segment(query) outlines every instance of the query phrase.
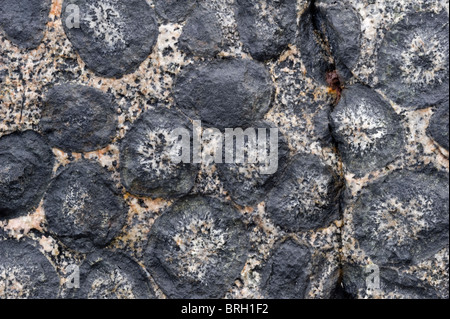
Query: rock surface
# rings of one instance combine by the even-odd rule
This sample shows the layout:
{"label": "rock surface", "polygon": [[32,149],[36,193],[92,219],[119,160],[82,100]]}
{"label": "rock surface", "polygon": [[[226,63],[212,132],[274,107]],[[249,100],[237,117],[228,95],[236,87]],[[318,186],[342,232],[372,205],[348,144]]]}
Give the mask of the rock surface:
{"label": "rock surface", "polygon": [[224,204],[214,198],[197,197],[180,200],[167,212],[157,220],[149,237],[149,242],[146,250],[145,263],[148,268],[154,275],[156,281],[167,296],[171,298],[187,298],[191,299],[204,298],[222,298],[236,279],[244,266],[248,248],[248,242],[244,225],[238,213],[228,204]]}
{"label": "rock surface", "polygon": [[179,75],[174,86],[174,94],[177,107],[193,119],[202,120],[205,124],[219,129],[243,127],[249,127],[255,121],[261,119],[270,108],[274,87],[268,71],[263,65],[253,61],[233,59],[229,60],[220,60],[209,63],[203,63],[191,66]]}
{"label": "rock surface", "polygon": [[101,91],[88,87],[73,85],[60,85],[52,88],[47,94],[45,102],[42,109],[41,118],[39,125],[42,132],[49,139],[49,143],[53,146],[68,152],[88,152],[98,150],[105,147],[113,141],[117,124],[116,106],[112,98]]}
{"label": "rock surface", "polygon": [[[382,299],[401,298],[449,298],[448,192],[449,182],[448,115],[448,0],[379,0],[251,0],[51,0],[3,0],[0,15],[0,298],[219,298],[234,299],[291,298],[319,299],[334,298]],[[256,129],[260,126],[278,130],[278,164],[271,174],[260,174],[263,163],[220,163],[212,160],[226,128]],[[174,130],[186,133],[177,137],[191,147],[188,164],[170,160],[184,154],[167,135]],[[194,162],[194,146],[204,152],[200,163]],[[246,154],[255,154],[247,137]],[[223,154],[239,147],[222,145]],[[78,268],[81,288],[75,288]]]}
{"label": "rock surface", "polygon": [[64,243],[68,248],[81,252],[90,252],[96,249],[105,247],[113,238],[119,234],[125,222],[126,212],[125,204],[114,184],[110,179],[106,170],[94,163],[84,161],[71,164],[58,174],[50,186],[44,200],[44,205],[49,231]]}
{"label": "rock surface", "polygon": [[[190,133],[191,129],[189,121],[181,114],[173,110],[160,108],[145,112],[126,136],[121,145],[121,172],[122,182],[128,191],[133,194],[143,196],[149,196],[154,198],[165,197],[171,198],[186,195],[194,186],[195,179],[198,173],[198,165],[186,163],[174,163],[173,158],[174,153],[178,153],[178,140],[172,133],[177,129],[183,129]],[[188,146],[192,145],[189,137]]]}
{"label": "rock surface", "polygon": [[0,241],[0,290],[2,293],[2,299],[49,299],[56,298],[58,294],[59,282],[59,278],[54,268],[41,252],[28,240],[17,241],[15,240]]}
{"label": "rock surface", "polygon": [[4,0],[0,8],[0,26],[3,30],[8,38],[16,45],[22,48],[29,49],[34,49],[41,43],[46,26],[51,5],[51,0]]}
{"label": "rock surface", "polygon": [[38,133],[31,131],[27,131],[9,134],[0,138],[0,219],[11,218],[26,214],[37,207],[47,187],[50,182],[54,160],[51,148],[46,144],[44,140]]}
{"label": "rock surface", "polygon": [[[62,17],[65,31],[72,44],[88,67],[97,74],[107,77],[119,77],[132,72],[150,55],[158,37],[158,27],[156,23],[154,11],[145,0],[131,0],[126,2],[114,0],[68,0],[63,2]],[[79,13],[79,28],[66,22],[72,20],[73,10],[68,6],[77,5]]]}

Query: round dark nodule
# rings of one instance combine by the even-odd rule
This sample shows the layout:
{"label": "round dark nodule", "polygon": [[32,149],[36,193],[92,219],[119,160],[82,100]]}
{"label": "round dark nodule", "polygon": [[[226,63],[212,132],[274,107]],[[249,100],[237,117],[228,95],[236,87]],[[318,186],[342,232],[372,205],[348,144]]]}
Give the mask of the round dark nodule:
{"label": "round dark nodule", "polygon": [[[145,59],[150,55],[157,40],[159,32],[155,17],[154,11],[145,0],[130,0],[126,1],[108,0],[67,0],[63,2],[62,19],[65,32],[75,49],[88,67],[98,75],[113,78],[119,78],[126,74],[134,72]],[[80,14],[80,28],[72,27],[66,22],[71,20],[72,11],[66,8],[73,4],[78,5]]]}
{"label": "round dark nodule", "polygon": [[21,48],[28,49],[34,49],[39,46],[44,36],[44,33],[49,16],[51,5],[51,0],[3,0],[0,9],[0,25],[4,31],[8,39]]}
{"label": "round dark nodule", "polygon": [[84,160],[79,162],[71,163],[58,174],[51,184],[44,198],[44,208],[48,225],[48,230],[53,234],[65,245],[69,248],[84,253],[91,252],[98,248],[102,248],[109,244],[113,238],[119,234],[126,221],[127,213],[127,207],[119,191],[111,179],[108,171],[95,163]]}
{"label": "round dark nodule", "polygon": [[378,64],[376,74],[379,80],[378,86],[388,97],[401,106],[413,109],[420,109],[435,105],[448,99],[449,73],[449,33],[448,14],[444,11],[439,14],[431,13],[415,13],[405,16],[398,24],[394,25],[386,35],[378,53]]}
{"label": "round dark nodule", "polygon": [[264,295],[271,299],[304,299],[310,284],[310,280],[312,264],[312,258],[310,250],[307,246],[300,244],[290,238],[278,244],[263,267],[261,275],[261,289]]}
{"label": "round dark nodule", "polygon": [[[224,185],[224,189],[229,192],[234,202],[242,206],[253,206],[263,201],[268,191],[274,186],[277,173],[283,171],[289,154],[289,148],[286,139],[278,129],[277,168],[275,172],[268,174],[261,173],[269,167],[259,161],[254,164],[248,163],[248,154],[246,150],[245,155],[245,163],[241,164],[231,163],[233,164],[224,163],[216,165],[219,176]],[[266,143],[268,152],[273,152],[274,150],[270,149],[270,138],[271,134],[269,130],[277,127],[272,123],[264,121],[254,122],[254,127],[258,143],[260,143],[260,137],[257,129],[266,129]],[[246,148],[248,145],[248,137],[245,141]],[[233,148],[236,155],[236,146],[234,143]],[[251,173],[251,177],[246,175]]]}
{"label": "round dark nodule", "polygon": [[58,297],[59,284],[60,280],[58,274],[51,264],[41,252],[28,240],[23,240],[19,241],[10,239],[0,241],[0,279],[0,287],[3,286],[3,290],[0,298],[15,299],[54,299]]}
{"label": "round dark nodule", "polygon": [[177,164],[173,163],[170,153],[172,149],[170,138],[172,132],[177,129],[184,129],[190,134],[192,129],[188,119],[178,112],[164,107],[160,107],[156,109],[147,111],[139,118],[121,142],[120,150],[121,158],[120,163],[121,181],[129,193],[140,196],[150,196],[154,198],[170,198],[179,197],[188,193],[193,188],[198,171],[198,165],[181,163]]}
{"label": "round dark nodule", "polygon": [[178,40],[180,49],[185,52],[201,57],[214,57],[220,52],[223,46],[223,36],[221,28],[213,11],[203,8],[199,8],[189,17],[186,24],[183,28],[183,32]]}
{"label": "round dark nodule", "polygon": [[99,251],[88,255],[80,268],[80,288],[75,290],[74,298],[79,299],[156,299],[155,293],[151,287],[149,280],[144,270],[132,258],[125,254],[120,252],[106,251]]}
{"label": "round dark nodule", "polygon": [[263,64],[248,60],[229,59],[198,63],[188,66],[177,78],[174,87],[174,94],[177,107],[192,119],[204,121],[205,126],[211,126],[222,130],[226,128],[249,127],[254,122],[261,119],[270,108],[274,91],[273,83],[269,73]]}
{"label": "round dark nodule", "polygon": [[317,156],[299,154],[293,158],[286,168],[283,174],[278,178],[276,186],[274,186],[267,196],[266,203],[266,211],[270,219],[278,226],[285,230],[292,232],[296,232],[302,230],[311,230],[326,227],[339,216],[339,205],[338,201],[342,187],[342,180],[330,166],[323,164]]}
{"label": "round dark nodule", "polygon": [[448,100],[439,105],[430,122],[427,132],[439,145],[443,147],[448,151],[449,149],[449,102]]}
{"label": "round dark nodule", "polygon": [[186,19],[188,15],[192,12],[197,3],[197,0],[154,0],[155,8],[156,12],[161,18],[167,22],[174,23],[179,23]]}
{"label": "round dark nodule", "polygon": [[115,135],[117,126],[117,108],[111,96],[93,88],[79,85],[65,84],[58,85],[49,90],[43,105],[39,126],[41,131],[48,139],[50,144],[67,152],[89,152],[101,149],[111,143]]}
{"label": "round dark nodule", "polygon": [[[265,7],[264,15],[262,12],[261,3],[244,0],[238,0],[236,3],[236,20],[240,37],[245,47],[250,53],[254,59],[261,61],[265,61],[278,58],[293,40],[295,36],[297,28],[297,0],[284,0],[280,1],[270,0],[264,0]],[[272,22],[269,17],[274,19]]]}
{"label": "round dark nodule", "polygon": [[13,133],[0,138],[0,220],[7,218],[13,218],[24,215],[37,207],[44,193],[50,182],[54,161],[54,156],[51,148],[39,134],[33,131],[27,131]]}
{"label": "round dark nodule", "polygon": [[364,189],[353,206],[354,215],[353,219],[355,237],[366,254],[376,263],[380,266],[389,265],[406,265],[419,262],[424,259],[431,256],[448,244],[449,236],[448,232],[449,222],[449,193],[448,174],[427,167],[419,171],[397,171],[378,181],[371,184]]}
{"label": "round dark nodule", "polygon": [[331,115],[331,120],[332,134],[337,142],[340,153],[347,170],[359,177],[361,177],[371,172],[385,167],[396,159],[401,155],[404,148],[405,140],[405,133],[401,123],[401,119],[387,102],[383,101],[377,93],[365,86],[357,84],[344,90],[339,103],[334,109]]}
{"label": "round dark nodule", "polygon": [[155,222],[151,230],[148,244],[144,256],[144,263],[155,280],[167,297],[179,299],[188,299],[222,298],[235,280],[239,277],[246,260],[249,243],[245,227],[238,212],[228,204],[223,203],[216,199],[209,197],[188,197],[177,202]]}

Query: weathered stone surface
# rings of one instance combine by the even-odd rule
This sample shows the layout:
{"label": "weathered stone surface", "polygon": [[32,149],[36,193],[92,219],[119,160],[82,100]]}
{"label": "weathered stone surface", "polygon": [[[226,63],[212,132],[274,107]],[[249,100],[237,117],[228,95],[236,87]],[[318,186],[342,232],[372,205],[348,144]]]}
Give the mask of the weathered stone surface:
{"label": "weathered stone surface", "polygon": [[[439,297],[434,288],[425,283],[415,276],[401,271],[394,268],[384,267],[379,268],[380,280],[380,288],[379,290],[388,295],[391,294],[391,298],[398,298],[399,295],[406,299],[435,299]],[[352,298],[356,298],[357,296],[362,294],[366,291],[376,295],[379,292],[366,286],[369,269],[365,267],[360,267],[351,264],[343,266],[343,283],[346,291]]]}
{"label": "weathered stone surface", "polygon": [[120,252],[106,251],[99,251],[89,255],[80,267],[80,288],[76,290],[75,298],[80,299],[155,299],[155,293],[151,287],[147,276],[143,269],[131,258],[125,254]]}
{"label": "weathered stone surface", "polygon": [[50,181],[54,162],[54,157],[51,149],[40,135],[33,131],[27,131],[13,133],[0,138],[0,219],[11,218],[26,214],[37,207]]}
{"label": "weathered stone surface", "polygon": [[354,67],[360,56],[361,34],[361,24],[359,16],[351,6],[345,3],[326,1],[312,2],[302,15],[300,19],[300,25],[298,41],[299,48],[302,54],[302,59],[309,75],[321,84],[327,84],[327,74],[336,70],[338,75],[341,79],[346,80],[352,77],[351,69]]}
{"label": "weathered stone surface", "polygon": [[[145,0],[131,0],[127,1],[107,0],[67,0],[63,2],[62,17],[64,29],[73,46],[88,67],[100,76],[120,78],[124,75],[135,71],[139,66],[150,54],[156,42],[159,33],[153,10]],[[72,26],[66,21],[72,21],[73,12],[68,5],[78,5],[80,15],[80,27]]]}
{"label": "weathered stone surface", "polygon": [[266,297],[272,299],[304,299],[309,286],[312,268],[311,255],[309,248],[304,245],[300,244],[293,239],[290,238],[278,244],[274,251],[264,266],[261,275],[261,280],[262,290]]}
{"label": "weathered stone surface", "polygon": [[183,29],[183,32],[179,40],[179,45],[181,50],[187,53],[202,57],[213,57],[220,52],[223,45],[223,38],[222,31],[218,22],[215,12],[202,8],[198,8],[188,19]]}
{"label": "weathered stone surface", "polygon": [[105,94],[101,91],[90,87],[68,84],[64,84],[53,87],[48,93],[44,102],[39,125],[41,130],[47,137],[51,145],[67,152],[88,152],[100,149],[105,147],[112,142],[116,132],[117,122],[117,108],[111,96]]}
{"label": "weathered stone surface", "polygon": [[266,211],[273,223],[285,230],[295,232],[301,230],[310,230],[328,226],[331,222],[339,217],[339,210],[338,201],[342,184],[340,179],[331,167],[321,163],[320,159],[314,156],[299,154],[292,159],[291,163],[288,164],[283,174],[277,182],[277,184],[268,194],[266,202]]}
{"label": "weathered stone surface", "polygon": [[[246,159],[244,164],[234,163],[230,164],[226,163],[218,164],[217,167],[220,177],[224,184],[224,188],[229,192],[233,200],[238,204],[242,206],[253,206],[263,201],[267,193],[275,184],[275,178],[278,172],[282,172],[286,163],[289,151],[287,143],[282,133],[278,131],[278,151],[277,163],[272,163],[276,168],[274,172],[267,171],[271,166],[258,160],[254,163],[248,163],[248,157],[249,145],[248,139],[245,143],[245,153]],[[254,124],[255,131],[257,135],[258,144],[260,141],[260,136],[257,129],[266,129],[266,148],[267,154],[276,151],[270,149],[271,134],[270,129],[276,127],[274,124],[262,121]],[[234,154],[236,154],[236,145],[234,145]],[[250,148],[253,150],[257,150],[257,148]]]}
{"label": "weathered stone surface", "polygon": [[261,119],[270,107],[274,90],[273,84],[268,71],[263,65],[250,60],[227,59],[204,63],[197,63],[188,67],[178,76],[174,88],[174,94],[177,107],[193,119],[200,120],[209,125],[219,129],[242,127],[248,127],[256,120]]}
{"label": "weathered stone surface", "polygon": [[437,107],[436,111],[431,120],[430,124],[428,128],[428,132],[431,136],[439,145],[443,147],[448,151],[449,149],[449,101],[445,101],[447,102],[442,103]]}
{"label": "weathered stone surface", "polygon": [[248,248],[248,240],[244,225],[239,214],[229,204],[225,204],[216,199],[208,197],[189,197],[178,202],[159,218],[152,227],[144,261],[150,273],[168,298],[219,298],[223,297],[234,281],[239,277],[245,263]]}
{"label": "weathered stone surface", "polygon": [[41,252],[28,240],[8,240],[0,241],[0,299],[53,299],[58,296],[59,282],[59,278],[55,270],[51,264]]}
{"label": "weathered stone surface", "polygon": [[433,13],[415,13],[407,15],[386,34],[384,41],[379,51],[377,74],[379,86],[386,94],[390,98],[401,106],[413,109],[429,107],[448,99],[449,73],[449,30],[448,15],[445,11],[439,14]]}
{"label": "weathered stone surface", "polygon": [[190,14],[197,4],[197,0],[154,0],[155,8],[156,12],[161,18],[167,22],[173,23],[177,23],[181,22],[186,19],[186,17]]}
{"label": "weathered stone surface", "polygon": [[122,182],[129,192],[136,195],[145,196],[170,198],[177,197],[187,194],[193,187],[198,171],[198,166],[193,164],[173,163],[172,154],[178,154],[177,140],[173,140],[173,132],[177,129],[184,129],[191,134],[192,128],[187,118],[176,111],[160,106],[153,110],[150,110],[143,114],[121,142],[121,165],[120,169]]}
{"label": "weathered stone surface", "polygon": [[126,221],[127,209],[121,195],[111,179],[107,170],[96,164],[85,160],[70,164],[58,174],[51,184],[44,199],[44,207],[49,231],[69,248],[83,253],[92,251],[96,249],[105,247],[113,238],[119,234]]}
{"label": "weathered stone surface", "polygon": [[9,40],[21,48],[28,49],[34,49],[41,43],[48,19],[49,11],[50,13],[51,0],[3,0],[0,9],[0,27],[2,28]]}
{"label": "weathered stone surface", "polygon": [[397,171],[365,188],[354,205],[354,213],[353,222],[355,229],[355,237],[359,242],[360,246],[371,259],[380,266],[387,265],[415,263],[427,257],[431,256],[438,251],[448,245],[449,236],[448,232],[449,222],[449,190],[448,175],[431,168],[425,168],[418,172],[410,171]]}
{"label": "weathered stone surface", "polygon": [[404,130],[402,126],[400,118],[395,112],[390,105],[383,101],[379,95],[367,87],[357,84],[348,88],[343,91],[341,100],[331,115],[331,123],[333,130],[333,135],[336,140],[344,163],[348,171],[359,176],[362,176],[370,172],[384,167],[395,160],[399,156],[403,150],[404,144]]}
{"label": "weathered stone surface", "polygon": [[297,28],[297,0],[271,0],[255,1],[237,0],[236,5],[236,20],[240,37],[245,47],[250,53],[255,60],[264,61],[276,58],[287,48],[288,44],[293,42]]}

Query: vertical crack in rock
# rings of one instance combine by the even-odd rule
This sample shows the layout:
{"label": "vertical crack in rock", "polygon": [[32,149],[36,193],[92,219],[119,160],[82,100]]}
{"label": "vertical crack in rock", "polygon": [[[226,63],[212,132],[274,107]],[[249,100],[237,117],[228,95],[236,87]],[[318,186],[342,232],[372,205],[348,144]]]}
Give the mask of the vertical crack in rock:
{"label": "vertical crack in rock", "polygon": [[249,245],[246,229],[239,213],[231,206],[211,197],[188,197],[177,202],[155,222],[150,232],[149,241],[144,258],[145,265],[163,292],[170,298],[222,298],[235,280],[239,277],[246,261]]}
{"label": "vertical crack in rock", "polygon": [[302,53],[302,59],[307,70],[314,79],[320,83],[326,85],[327,83],[327,76],[331,73],[335,73],[344,80],[348,80],[353,77],[351,71],[358,61],[360,54],[361,32],[361,24],[359,16],[353,8],[347,4],[338,2],[323,0],[313,0],[300,18],[300,28],[298,45]]}
{"label": "vertical crack in rock", "polygon": [[105,247],[119,234],[126,221],[127,211],[123,198],[111,179],[107,170],[92,162],[84,160],[79,162],[71,163],[59,173],[50,186],[44,199],[44,208],[48,225],[48,230],[64,244],[69,248],[82,253],[91,252],[96,249]]}

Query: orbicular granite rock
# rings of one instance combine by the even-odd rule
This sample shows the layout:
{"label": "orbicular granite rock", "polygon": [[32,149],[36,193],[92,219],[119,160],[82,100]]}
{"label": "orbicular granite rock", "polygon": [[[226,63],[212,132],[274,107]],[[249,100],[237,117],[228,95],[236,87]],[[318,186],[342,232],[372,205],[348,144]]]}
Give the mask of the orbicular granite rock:
{"label": "orbicular granite rock", "polygon": [[119,234],[126,221],[127,209],[119,191],[111,179],[107,170],[95,163],[84,160],[70,164],[60,172],[50,185],[44,200],[44,207],[49,231],[70,249],[85,253],[94,251],[95,249],[102,248],[109,244],[113,238]]}
{"label": "orbicular granite rock", "polygon": [[198,171],[198,165],[189,163],[175,163],[172,157],[187,149],[179,150],[179,136],[173,134],[178,130],[184,130],[189,134],[187,144],[191,145],[192,126],[186,117],[176,111],[161,107],[155,109],[145,112],[123,139],[120,146],[121,159],[120,169],[122,182],[128,191],[134,195],[169,198],[177,197],[187,194],[193,187]]}
{"label": "orbicular granite rock", "polygon": [[51,6],[51,0],[3,0],[0,7],[0,26],[5,33],[8,39],[21,48],[30,49],[36,48],[41,42],[43,38]]}
{"label": "orbicular granite rock", "polygon": [[[275,184],[275,178],[278,172],[282,172],[286,163],[289,151],[286,140],[273,123],[261,121],[254,124],[254,128],[249,132],[254,132],[255,136],[252,133],[243,143],[244,147],[238,149],[244,151],[244,163],[224,163],[216,165],[221,180],[224,184],[224,189],[228,191],[235,202],[242,206],[253,206],[263,201],[267,193]],[[258,156],[259,148],[265,145],[263,149],[265,155],[264,158]],[[234,154],[237,154],[236,150],[237,148],[236,143],[233,147]],[[275,142],[274,149],[271,146],[270,142]],[[274,157],[270,158],[271,151]],[[270,131],[270,129],[276,129],[276,131]],[[261,128],[261,134],[258,133]],[[256,158],[251,159],[252,156]]]}
{"label": "orbicular granite rock", "polygon": [[0,299],[53,299],[58,296],[59,282],[59,278],[55,270],[51,264],[41,252],[32,244],[30,240],[23,240],[19,241],[11,239],[9,240],[0,241]]}
{"label": "orbicular granite rock", "polygon": [[440,172],[433,168],[425,168],[419,171],[397,171],[366,187],[353,206],[354,211],[353,224],[355,228],[355,237],[366,254],[379,266],[415,263],[431,256],[438,251],[448,245],[449,235],[448,231],[449,223],[449,191],[448,174]]}
{"label": "orbicular granite rock", "polygon": [[197,4],[197,0],[154,0],[155,8],[156,12],[164,21],[172,23],[177,23],[181,22],[186,19],[186,17],[190,14]]}
{"label": "orbicular granite rock", "polygon": [[220,52],[223,45],[223,36],[222,31],[217,19],[215,12],[204,8],[198,8],[188,19],[183,29],[183,33],[179,39],[179,45],[181,50],[187,53],[202,57],[213,57]]}
{"label": "orbicular granite rock", "polygon": [[300,244],[290,237],[284,241],[278,243],[269,259],[263,267],[261,278],[261,286],[264,296],[271,299],[304,299],[309,288],[312,266],[312,258],[310,250],[307,246]]}
{"label": "orbicular granite rock", "polygon": [[155,295],[145,272],[138,263],[124,253],[109,251],[98,251],[87,256],[80,268],[80,288],[75,290],[74,298],[81,299],[154,299]]}
{"label": "orbicular granite rock", "polygon": [[270,107],[274,90],[273,83],[269,73],[264,65],[250,60],[227,59],[208,62],[196,63],[187,67],[177,78],[174,87],[174,94],[177,107],[192,119],[201,120],[207,126],[211,126],[222,130],[226,128],[249,127],[255,121],[261,119]]}
{"label": "orbicular granite rock", "polygon": [[339,206],[338,201],[342,184],[340,177],[335,173],[331,167],[322,163],[320,159],[314,156],[299,154],[292,159],[279,179],[276,186],[268,193],[266,201],[266,211],[269,217],[275,225],[279,226],[284,230],[295,232],[302,230],[310,230],[328,226],[331,222],[339,217]]}
{"label": "orbicular granite rock", "polygon": [[297,0],[271,0],[255,1],[237,0],[236,5],[236,20],[240,37],[245,47],[250,53],[255,60],[264,61],[276,58],[287,48],[288,44],[293,43],[297,28]]}
{"label": "orbicular granite rock", "polygon": [[144,257],[144,262],[148,270],[167,297],[172,298],[187,298],[191,299],[204,298],[222,298],[235,280],[239,278],[245,263],[249,246],[248,238],[240,215],[228,204],[223,203],[216,199],[208,197],[189,197],[179,201],[158,219],[152,227],[149,238],[149,242]]}
{"label": "orbicular granite rock", "polygon": [[63,2],[62,17],[64,29],[74,48],[89,68],[100,76],[119,78],[136,70],[139,66],[151,53],[155,44],[159,33],[154,12],[146,0],[131,0],[127,1],[109,0],[67,0]]}
{"label": "orbicular granite rock", "polygon": [[432,106],[448,99],[449,73],[449,32],[448,13],[442,12],[438,13],[415,13],[407,15],[397,24],[392,27],[386,35],[383,43],[379,51],[377,73],[380,88],[385,92],[388,97],[403,107],[414,109]]}
{"label": "orbicular granite rock", "polygon": [[404,131],[400,118],[388,103],[382,100],[378,94],[369,88],[362,85],[356,84],[344,90],[339,103],[335,108],[331,115],[331,123],[333,130],[333,135],[337,142],[344,163],[348,171],[358,176],[363,176],[372,171],[383,168],[393,161],[402,153],[404,145]]}
{"label": "orbicular granite rock", "polygon": [[108,95],[99,90],[85,86],[68,84],[54,86],[48,93],[42,109],[41,118],[39,123],[40,129],[47,137],[51,145],[67,152],[88,152],[100,149],[105,147],[112,142],[116,132],[117,122],[117,108],[111,96]]}
{"label": "orbicular granite rock", "polygon": [[40,135],[33,131],[26,131],[13,133],[0,138],[0,220],[8,218],[14,218],[30,212],[37,207],[50,181],[54,162],[54,157],[51,149]]}
{"label": "orbicular granite rock", "polygon": [[448,100],[438,105],[436,111],[433,116],[430,123],[428,128],[428,132],[431,136],[439,145],[443,147],[448,151],[449,149],[449,102]]}

